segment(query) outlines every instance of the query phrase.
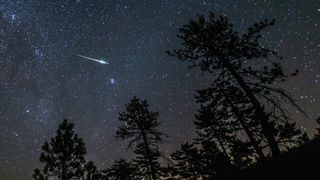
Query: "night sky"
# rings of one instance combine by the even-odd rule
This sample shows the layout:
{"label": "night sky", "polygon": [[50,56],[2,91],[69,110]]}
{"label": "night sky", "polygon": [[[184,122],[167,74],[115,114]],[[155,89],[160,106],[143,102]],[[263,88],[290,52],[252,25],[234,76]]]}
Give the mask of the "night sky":
{"label": "night sky", "polygon": [[[114,137],[118,122],[118,113],[124,110],[126,103],[135,95],[143,99],[147,99],[152,109],[160,112],[161,130],[169,135],[168,142],[161,147],[166,155],[177,148],[179,143],[191,138],[194,134],[193,117],[197,107],[194,101],[195,90],[209,85],[210,75],[188,69],[187,65],[165,54],[165,50],[179,47],[179,41],[176,37],[178,27],[186,23],[198,13],[205,14],[211,11],[228,16],[240,33],[256,21],[268,18],[276,18],[276,25],[264,32],[264,44],[275,49],[285,57],[282,64],[286,72],[290,73],[297,68],[301,73],[287,82],[279,85],[290,91],[300,106],[308,113],[309,119],[289,106],[293,118],[297,120],[302,129],[306,129],[311,135],[314,131],[315,125],[314,120],[320,111],[320,0],[314,0],[237,0],[90,0],[1,0],[0,9],[0,66],[0,179],[30,180],[33,169],[40,166],[39,159],[41,144],[54,135],[58,125],[66,117],[75,123],[76,131],[86,142],[88,153],[88,160],[92,160],[101,168],[107,168],[116,158],[123,157],[130,158],[131,154],[126,152],[126,142],[117,142]],[[106,61],[110,64],[103,64],[76,56],[76,54],[82,55]]]}

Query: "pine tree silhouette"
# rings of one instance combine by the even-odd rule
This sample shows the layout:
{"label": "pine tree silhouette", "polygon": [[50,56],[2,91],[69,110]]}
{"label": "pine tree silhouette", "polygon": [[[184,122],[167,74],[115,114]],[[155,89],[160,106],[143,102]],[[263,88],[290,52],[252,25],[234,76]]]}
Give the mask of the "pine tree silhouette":
{"label": "pine tree silhouette", "polygon": [[51,142],[45,142],[42,147],[43,151],[40,156],[40,162],[45,163],[43,170],[35,169],[35,170],[33,175],[34,179],[41,180],[59,179],[64,180],[78,179],[83,178],[86,172],[86,168],[92,172],[95,168],[92,162],[86,165],[85,162],[86,150],[85,145],[82,139],[78,137],[78,135],[73,131],[74,125],[66,120],[64,120],[62,124],[60,124],[55,137],[51,138]]}
{"label": "pine tree silhouette", "polygon": [[237,173],[237,169],[230,163],[230,159],[223,153],[220,151],[215,142],[214,142],[210,140],[205,140],[200,142],[200,149],[202,169],[203,179],[208,180],[215,179],[220,180],[230,180],[235,178]]}
{"label": "pine tree silhouette", "polygon": [[108,169],[107,168],[106,173],[109,179],[112,180],[138,180],[137,174],[136,174],[138,171],[137,167],[132,162],[128,162],[124,159],[118,159],[120,160],[116,160],[112,166]]}
{"label": "pine tree silhouette", "polygon": [[[208,139],[212,140],[216,140],[226,156],[230,156],[230,152],[229,149],[233,148],[234,144],[237,134],[245,134],[248,140],[247,147],[250,149],[254,148],[255,151],[251,153],[256,153],[258,157],[264,159],[265,156],[260,145],[262,139],[260,129],[256,126],[259,125],[252,120],[253,111],[249,103],[242,92],[230,83],[226,82],[225,83],[216,81],[214,86],[212,85],[208,88],[197,91],[198,95],[196,97],[198,103],[200,103],[200,108],[196,117],[195,123],[198,134],[197,140],[200,141]],[[245,140],[245,137],[241,138]]]}
{"label": "pine tree silhouette", "polygon": [[253,153],[253,149],[251,148],[250,147],[250,143],[248,142],[243,142],[243,141],[236,138],[233,141],[232,145],[231,150],[232,161],[234,165],[240,169],[244,169],[247,168],[255,163],[256,159],[257,159]]}
{"label": "pine tree silhouette", "polygon": [[100,180],[104,179],[104,180],[106,179],[102,174],[97,168],[92,161],[90,161],[86,164],[85,165],[85,172],[83,178],[80,180]]}
{"label": "pine tree silhouette", "polygon": [[222,179],[226,180],[231,179],[235,177],[237,172],[237,168],[230,163],[230,159],[223,153],[219,149],[215,142],[207,140],[205,141],[201,141],[201,144],[197,144],[197,147],[193,144],[186,143],[181,145],[179,150],[173,153],[172,153],[171,157],[175,163],[172,175],[173,174],[176,178],[189,179],[194,179],[192,180],[200,179],[204,179],[208,180],[215,179]]}
{"label": "pine tree silhouette", "polygon": [[[189,62],[191,68],[199,67],[201,70],[212,74],[216,81],[225,82],[229,82],[242,91],[246,99],[250,104],[253,114],[251,118],[257,124],[261,127],[261,131],[271,151],[273,156],[280,156],[280,142],[277,140],[279,136],[279,132],[286,122],[292,124],[288,116],[288,112],[281,106],[285,102],[289,102],[302,111],[296,104],[290,95],[282,89],[274,86],[274,83],[278,81],[285,81],[287,77],[283,72],[281,66],[276,60],[281,58],[276,51],[266,48],[261,44],[262,30],[274,24],[274,20],[267,20],[255,23],[252,27],[249,27],[246,33],[240,35],[233,29],[233,25],[229,23],[227,18],[223,16],[216,17],[212,12],[207,18],[200,14],[196,20],[192,20],[181,28],[178,36],[182,41],[183,48],[178,50],[168,51],[168,54],[174,56],[183,61]],[[297,70],[291,75],[295,75],[299,72]],[[213,86],[217,85],[214,81]]]}
{"label": "pine tree silhouette", "polygon": [[160,169],[160,165],[158,161],[157,161],[160,156],[159,148],[158,146],[163,140],[163,138],[167,136],[157,130],[159,123],[157,119],[158,117],[158,112],[149,111],[147,101],[144,100],[142,101],[136,97],[133,97],[130,102],[127,106],[127,112],[121,112],[119,117],[119,121],[123,123],[118,129],[116,133],[116,137],[122,139],[127,139],[130,141],[128,147],[130,148],[135,143],[135,147],[134,151],[137,156],[134,162],[138,165],[141,175],[150,180],[159,179]]}
{"label": "pine tree silhouette", "polygon": [[175,161],[174,168],[174,172],[172,173],[174,176],[178,176],[181,178],[183,178],[195,180],[201,177],[203,167],[201,163],[202,158],[200,153],[198,149],[192,144],[186,143],[182,144],[181,143],[180,149],[171,154],[171,158]]}

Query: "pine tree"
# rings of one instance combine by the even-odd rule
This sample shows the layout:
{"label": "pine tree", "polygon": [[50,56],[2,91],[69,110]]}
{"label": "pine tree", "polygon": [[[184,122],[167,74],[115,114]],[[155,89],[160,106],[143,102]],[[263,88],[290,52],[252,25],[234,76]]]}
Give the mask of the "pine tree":
{"label": "pine tree", "polygon": [[234,176],[235,178],[236,173],[236,169],[230,162],[230,158],[220,151],[215,142],[209,140],[205,140],[200,142],[200,149],[199,151],[201,155],[201,159],[200,159],[202,166],[202,178],[206,180],[217,179],[226,180],[233,179]]}
{"label": "pine tree", "polygon": [[225,154],[221,152],[216,144],[216,142],[207,140],[203,140],[200,144],[192,144],[186,143],[181,145],[179,150],[172,153],[171,157],[174,162],[174,168],[172,173],[176,178],[191,179],[203,179],[207,180],[216,179],[226,180],[231,179],[235,177],[237,172],[237,168],[231,164],[230,160]]}
{"label": "pine tree", "polygon": [[285,122],[283,125],[279,126],[279,138],[278,142],[287,150],[293,147],[296,147],[304,143],[309,141],[309,138],[306,132],[302,132],[301,130],[296,128],[296,123],[294,122]]}
{"label": "pine tree", "polygon": [[[254,114],[251,118],[257,124],[261,127],[261,131],[269,146],[273,156],[280,156],[280,149],[278,139],[281,128],[285,122],[291,123],[288,117],[288,112],[282,107],[282,103],[289,102],[301,110],[296,104],[288,93],[282,89],[274,86],[275,82],[280,81],[285,81],[287,77],[283,72],[281,66],[276,60],[281,58],[276,51],[267,48],[261,44],[262,30],[274,24],[274,20],[271,21],[267,20],[255,23],[251,28],[250,26],[245,34],[240,35],[233,29],[233,25],[229,23],[227,18],[223,16],[217,17],[212,13],[207,17],[200,15],[196,20],[192,20],[181,28],[178,36],[182,41],[183,48],[178,50],[168,51],[168,54],[174,56],[183,61],[189,62],[191,68],[198,67],[203,71],[208,72],[218,81],[229,82],[243,92],[245,99],[249,102]],[[297,75],[297,70],[291,75]],[[213,83],[214,87],[217,84]]]}
{"label": "pine tree", "polygon": [[212,85],[208,88],[197,91],[198,95],[196,97],[198,103],[200,103],[200,108],[196,117],[195,123],[199,137],[197,139],[198,141],[207,140],[216,140],[226,156],[230,156],[230,149],[235,145],[233,145],[235,137],[239,134],[243,134],[241,139],[248,139],[247,148],[256,150],[252,152],[257,154],[259,158],[264,159],[265,156],[260,145],[262,140],[260,131],[257,126],[258,124],[252,121],[253,110],[241,91],[230,83],[228,82],[222,83],[224,82],[215,81],[215,85]]}
{"label": "pine tree", "polygon": [[40,156],[40,162],[45,163],[43,170],[35,169],[33,177],[38,180],[48,180],[53,178],[58,179],[64,180],[79,179],[84,176],[85,170],[85,162],[86,150],[85,145],[82,139],[78,137],[78,135],[73,131],[74,125],[66,120],[64,120],[62,124],[59,125],[56,136],[52,138],[50,142],[45,142],[42,147],[43,151]]}
{"label": "pine tree", "polygon": [[232,145],[231,150],[232,161],[234,165],[240,169],[244,169],[250,166],[255,163],[256,159],[255,155],[252,151],[254,150],[251,148],[250,147],[250,143],[248,142],[243,142],[243,141],[236,138],[233,141]]}
{"label": "pine tree", "polygon": [[117,129],[116,136],[121,139],[127,139],[130,141],[128,147],[130,148],[134,143],[135,149],[134,151],[137,156],[134,162],[138,165],[142,175],[145,178],[152,180],[159,179],[160,169],[160,165],[158,161],[157,161],[160,156],[159,147],[158,147],[161,142],[163,142],[163,138],[167,136],[157,130],[159,123],[157,119],[158,117],[158,112],[149,111],[147,101],[143,100],[133,97],[130,102],[127,106],[127,112],[121,112],[118,120],[124,124]]}
{"label": "pine tree", "polygon": [[85,165],[85,171],[84,175],[82,179],[85,180],[100,180],[105,179],[101,172],[99,171],[92,161],[90,161],[86,164]]}
{"label": "pine tree", "polygon": [[201,177],[202,173],[202,167],[203,169],[201,162],[202,158],[200,153],[198,149],[192,144],[189,144],[188,142],[180,145],[180,149],[171,154],[171,159],[175,161],[173,174],[174,176],[178,176],[181,178],[191,179],[195,180]]}
{"label": "pine tree", "polygon": [[108,169],[106,171],[107,177],[111,180],[138,180],[137,174],[138,170],[134,163],[130,162],[128,162],[124,159],[118,159],[120,160],[116,160],[112,166]]}

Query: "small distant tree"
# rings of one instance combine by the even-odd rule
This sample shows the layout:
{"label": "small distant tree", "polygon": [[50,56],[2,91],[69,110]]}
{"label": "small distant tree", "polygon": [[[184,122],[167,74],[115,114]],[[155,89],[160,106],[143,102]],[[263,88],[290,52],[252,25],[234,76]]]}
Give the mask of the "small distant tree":
{"label": "small distant tree", "polygon": [[82,139],[78,137],[78,135],[73,131],[74,125],[66,120],[64,120],[62,124],[60,124],[55,137],[49,142],[45,142],[42,147],[43,151],[40,156],[40,162],[45,163],[43,170],[35,169],[33,176],[35,180],[49,180],[53,178],[56,179],[66,180],[79,179],[85,174],[85,162],[86,150],[85,145]]}
{"label": "small distant tree", "polygon": [[128,162],[124,159],[118,159],[120,160],[116,160],[112,166],[110,168],[106,170],[107,177],[111,180],[138,180],[137,174],[138,170],[135,164],[131,162]]}
{"label": "small distant tree", "polygon": [[118,129],[116,133],[116,137],[122,139],[128,139],[129,141],[128,147],[135,145],[134,153],[138,156],[134,160],[138,167],[141,172],[140,173],[143,177],[152,180],[159,179],[160,173],[160,165],[158,161],[160,154],[158,145],[163,142],[163,138],[167,136],[158,130],[159,123],[157,119],[158,117],[158,112],[154,112],[149,110],[147,101],[138,99],[137,97],[133,97],[130,102],[127,106],[126,112],[121,112],[119,117],[119,121],[123,123]]}

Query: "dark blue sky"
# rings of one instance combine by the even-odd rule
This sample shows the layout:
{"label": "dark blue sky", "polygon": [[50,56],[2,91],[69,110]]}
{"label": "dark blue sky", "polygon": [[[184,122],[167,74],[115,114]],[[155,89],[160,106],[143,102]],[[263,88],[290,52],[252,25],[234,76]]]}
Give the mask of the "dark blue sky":
{"label": "dark blue sky", "polygon": [[[0,6],[1,17],[0,22],[0,164],[0,179],[31,179],[32,170],[39,166],[38,160],[40,147],[43,142],[53,136],[58,125],[63,118],[71,118],[76,126],[76,130],[85,140],[88,151],[88,159],[96,162],[100,168],[105,168],[116,158],[121,156],[130,157],[126,151],[126,143],[116,142],[114,136],[115,130],[118,125],[117,117],[131,97],[135,95],[143,99],[147,99],[152,109],[160,112],[161,129],[169,135],[169,142],[163,145],[166,154],[173,151],[179,143],[191,138],[195,132],[192,122],[196,107],[193,96],[196,90],[209,84],[209,75],[189,70],[186,65],[166,55],[165,50],[179,47],[179,42],[176,36],[178,27],[184,24],[198,13],[205,14],[210,11],[228,16],[240,32],[256,21],[268,18],[276,18],[276,25],[265,31],[264,41],[266,46],[273,47],[284,56],[283,67],[289,72],[297,68],[302,72],[296,77],[281,85],[291,92],[311,118],[309,120],[291,108],[292,116],[311,133],[314,131],[314,120],[320,111],[320,81],[320,2],[316,0],[288,0],[284,1],[272,0],[228,0],[165,0],[54,0],[2,0]],[[110,65],[104,65],[77,57],[75,53],[107,61]]]}

